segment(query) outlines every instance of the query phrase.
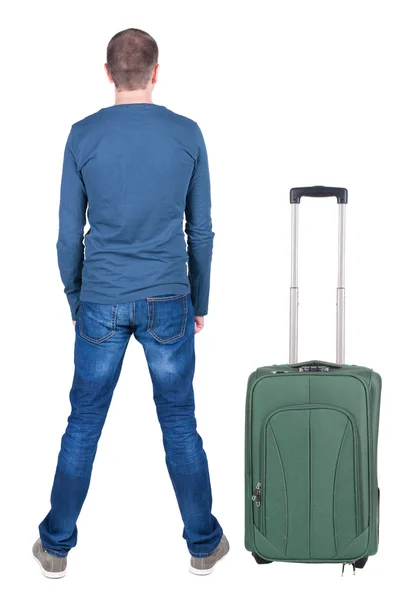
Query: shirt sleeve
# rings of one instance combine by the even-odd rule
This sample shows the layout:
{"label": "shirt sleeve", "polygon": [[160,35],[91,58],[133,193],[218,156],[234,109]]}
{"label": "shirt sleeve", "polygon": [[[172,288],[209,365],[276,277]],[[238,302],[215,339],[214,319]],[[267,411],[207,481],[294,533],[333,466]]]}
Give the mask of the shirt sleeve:
{"label": "shirt sleeve", "polygon": [[59,232],[57,244],[58,263],[61,277],[69,304],[73,321],[76,320],[79,307],[82,276],[82,269],[84,258],[84,228],[86,221],[87,195],[82,177],[77,166],[74,143],[73,129],[72,128],[65,147],[61,186],[59,217]]}
{"label": "shirt sleeve", "polygon": [[194,169],[187,193],[185,215],[186,220],[185,229],[187,236],[188,263],[192,302],[196,316],[203,316],[207,314],[208,310],[210,283],[210,276],[214,234],[212,230],[210,183],[208,160],[207,152],[202,133],[197,125],[198,149]]}

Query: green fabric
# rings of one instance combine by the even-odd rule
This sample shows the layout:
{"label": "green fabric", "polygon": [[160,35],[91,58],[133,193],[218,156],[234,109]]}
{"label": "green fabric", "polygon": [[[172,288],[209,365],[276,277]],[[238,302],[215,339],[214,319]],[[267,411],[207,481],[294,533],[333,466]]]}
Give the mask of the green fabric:
{"label": "green fabric", "polygon": [[[246,548],[269,560],[283,560],[305,562],[341,562],[375,554],[377,550],[378,495],[377,488],[376,458],[381,382],[379,375],[364,367],[331,365],[330,372],[298,372],[298,365],[276,365],[259,369],[249,377],[246,410],[246,515],[245,542]],[[252,498],[258,481],[261,485],[260,507]],[[319,363],[313,361],[302,365]]]}

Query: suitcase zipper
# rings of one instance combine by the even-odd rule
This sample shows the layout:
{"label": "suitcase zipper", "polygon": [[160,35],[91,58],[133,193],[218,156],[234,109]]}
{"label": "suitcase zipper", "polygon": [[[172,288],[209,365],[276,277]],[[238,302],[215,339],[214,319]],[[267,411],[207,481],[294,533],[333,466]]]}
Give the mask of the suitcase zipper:
{"label": "suitcase zipper", "polygon": [[252,501],[255,502],[257,507],[260,507],[261,503],[261,484],[262,483],[258,482],[255,489],[254,493],[252,496]]}

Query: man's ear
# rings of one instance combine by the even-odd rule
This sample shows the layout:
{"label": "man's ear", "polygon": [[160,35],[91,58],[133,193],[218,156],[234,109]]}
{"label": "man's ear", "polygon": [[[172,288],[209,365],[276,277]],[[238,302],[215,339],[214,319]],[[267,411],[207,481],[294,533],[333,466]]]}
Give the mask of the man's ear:
{"label": "man's ear", "polygon": [[156,84],[158,80],[159,68],[159,64],[157,64],[154,68],[152,75],[151,81],[152,85],[154,85]]}
{"label": "man's ear", "polygon": [[114,82],[110,74],[110,73],[107,62],[104,66],[106,74],[110,83],[114,83]]}

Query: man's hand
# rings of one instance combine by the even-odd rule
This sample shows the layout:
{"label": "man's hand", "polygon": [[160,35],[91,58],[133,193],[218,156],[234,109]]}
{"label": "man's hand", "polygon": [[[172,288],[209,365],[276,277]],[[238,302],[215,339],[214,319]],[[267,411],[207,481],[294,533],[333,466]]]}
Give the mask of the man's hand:
{"label": "man's hand", "polygon": [[73,321],[73,325],[75,326],[76,325],[76,321]]}
{"label": "man's hand", "polygon": [[204,317],[202,316],[196,316],[194,317],[195,325],[195,334],[199,333],[202,330],[204,326]]}

